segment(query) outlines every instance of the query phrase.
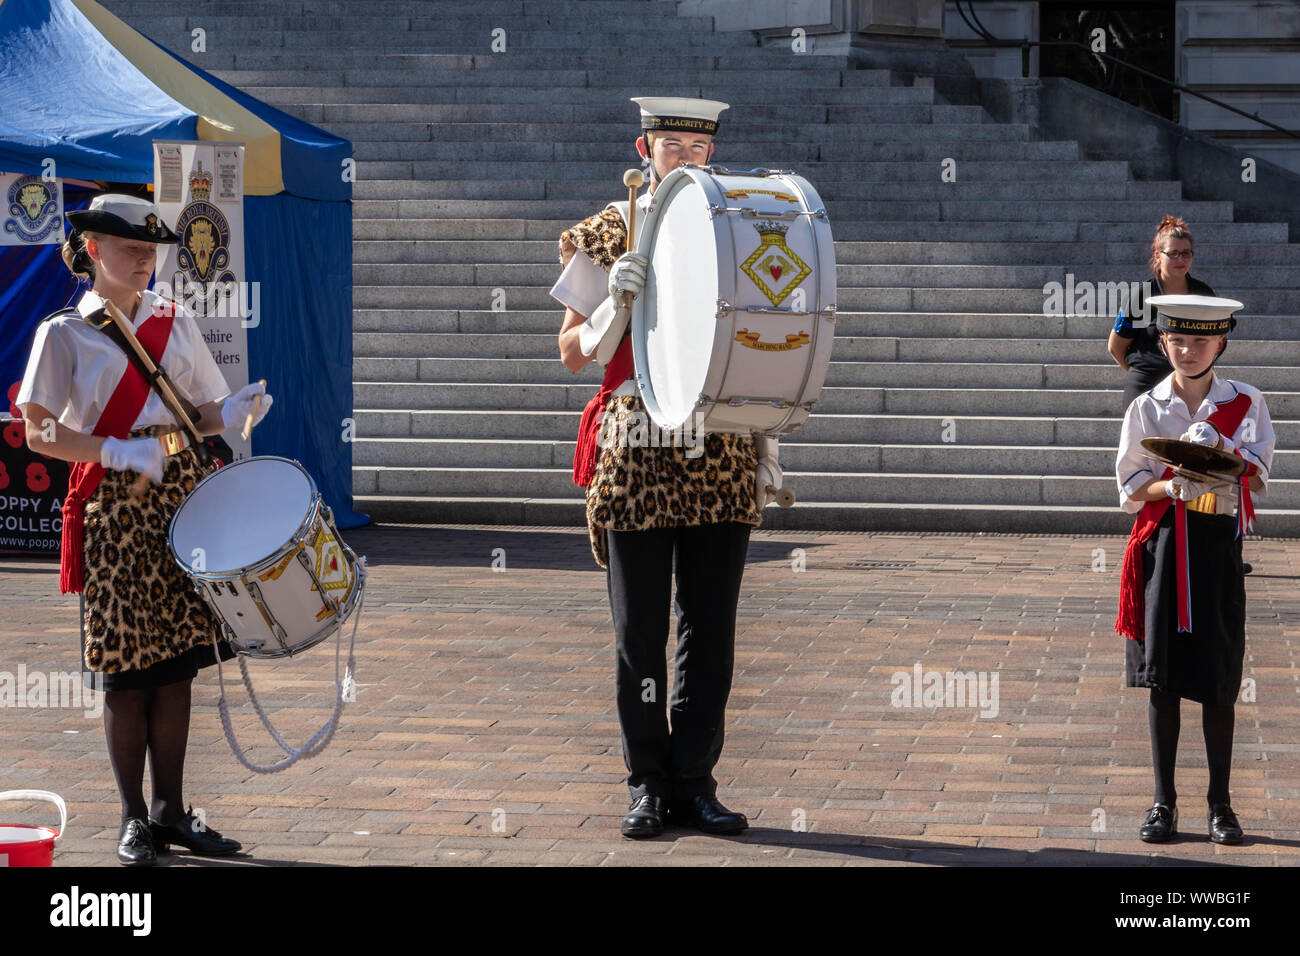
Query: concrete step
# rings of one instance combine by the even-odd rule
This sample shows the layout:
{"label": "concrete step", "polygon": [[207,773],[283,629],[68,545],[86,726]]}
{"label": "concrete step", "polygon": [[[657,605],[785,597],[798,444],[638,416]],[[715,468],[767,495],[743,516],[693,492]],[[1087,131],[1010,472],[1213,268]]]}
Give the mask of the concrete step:
{"label": "concrete step", "polygon": [[[207,46],[215,52],[258,51],[373,51],[380,54],[408,52],[493,55],[494,29],[506,29],[506,49],[495,54],[508,57],[510,51],[560,54],[600,48],[616,56],[621,50],[633,54],[646,52],[633,43],[638,33],[634,25],[621,32],[584,33],[573,29],[556,30],[517,22],[513,29],[500,22],[475,29],[442,30],[429,20],[416,29],[365,33],[346,29],[332,30],[299,29],[263,31],[245,25],[245,21],[235,19],[209,22]],[[753,42],[732,34],[719,34],[703,30],[682,30],[674,26],[666,32],[674,47],[708,55],[754,49]],[[162,28],[156,20],[141,30],[164,47],[185,50],[191,46],[190,26]],[[203,55],[195,53],[196,66]]]}
{"label": "concrete step", "polygon": [[[1062,311],[1068,302],[1074,305],[1073,311],[1093,310],[1113,316],[1141,292],[1140,282],[1126,278],[1118,267],[1080,262],[1075,266],[1050,265],[990,265],[836,264],[836,279],[840,289],[910,286],[929,289],[993,287],[1015,289],[1038,287],[1044,301],[1054,292],[1060,298]],[[495,286],[552,285],[559,275],[559,267],[554,254],[541,262],[427,263],[417,261],[357,262],[353,267],[353,281],[359,285],[386,285],[423,279],[435,285],[456,284]],[[1252,294],[1279,291],[1276,287],[1286,281],[1274,266],[1231,266],[1201,270],[1198,275],[1218,290],[1250,289]],[[1072,289],[1072,298],[1064,297]]]}
{"label": "concrete step", "polygon": [[[845,311],[956,312],[966,309],[990,312],[1011,311],[1028,314],[1047,314],[1048,298],[1041,289],[877,287],[843,287],[838,290],[838,306]],[[491,308],[495,300],[505,309],[541,310],[553,307],[548,285],[513,286],[429,285],[358,285],[354,286],[354,306],[363,309],[388,308],[402,309],[425,308]],[[1274,290],[1250,290],[1250,307],[1265,314],[1300,315],[1300,289]],[[448,277],[453,279],[457,271],[475,268],[448,266]]]}
{"label": "concrete step", "polygon": [[[242,85],[244,92],[281,108],[331,104],[493,104],[556,103],[554,90],[506,86],[460,85],[372,87],[256,86]],[[933,87],[874,87],[866,98],[861,89],[844,89],[836,76],[820,86],[806,84],[780,92],[776,88],[763,87],[765,99],[778,100],[787,108],[802,109],[811,106],[837,106],[934,105]],[[679,84],[671,77],[654,87],[664,95],[717,99],[731,103],[753,103],[754,87],[747,85]],[[605,107],[643,94],[643,87],[605,88],[573,88],[564,90],[564,102]],[[282,69],[309,70],[320,62],[311,55],[296,56],[287,54],[264,57],[239,56],[240,69]],[[331,56],[332,69],[373,65],[373,56]],[[515,64],[519,70],[554,67],[553,58],[534,58],[544,62]],[[566,66],[577,67],[585,57],[565,57]],[[213,65],[213,69],[232,69],[236,58],[232,55],[230,65]],[[591,65],[598,69],[609,60]],[[514,55],[512,61],[530,58]],[[472,64],[457,69],[473,69]]]}
{"label": "concrete step", "polygon": [[[888,473],[788,472],[788,482],[802,503],[867,501],[900,505],[927,504],[957,504],[1041,506],[1072,507],[1079,505],[1120,508],[1114,476],[962,475],[919,473]],[[581,491],[573,484],[571,462],[554,467],[511,468],[483,467],[390,466],[370,465],[354,467],[354,492],[359,495],[402,495],[480,497],[507,497],[526,487],[531,495],[548,498],[580,497]],[[1280,479],[1270,481],[1268,507],[1291,510],[1300,508],[1300,481]]]}
{"label": "concrete step", "polygon": [[[190,33],[196,27],[215,33],[237,31],[256,34],[244,48],[263,46],[312,47],[304,38],[315,36],[321,49],[357,50],[369,48],[367,42],[383,41],[405,49],[435,49],[468,41],[480,42],[484,53],[491,53],[494,29],[506,30],[506,53],[514,44],[511,34],[520,30],[532,35],[550,36],[571,46],[580,34],[619,43],[622,39],[614,26],[620,22],[646,29],[639,10],[627,5],[604,8],[600,33],[591,33],[592,19],[575,6],[569,12],[536,16],[516,15],[468,10],[458,15],[430,16],[437,8],[422,11],[412,7],[404,13],[376,14],[368,3],[353,7],[349,13],[312,15],[268,15],[266,6],[260,13],[217,13],[196,9],[185,15],[149,15],[145,21],[156,37]],[[668,16],[656,17],[652,27],[665,43],[688,45],[685,34],[712,36],[720,47],[754,47],[754,42],[731,33],[713,33],[711,17]],[[359,43],[338,42],[350,39],[363,41]]]}
{"label": "concrete step", "polygon": [[[1041,339],[1084,340],[1079,343],[1085,350],[1103,347],[1113,323],[1113,316],[1047,316],[1030,313],[1021,314],[960,312],[955,310],[947,313],[861,312],[840,311],[836,318],[837,335],[876,335],[939,339],[952,338],[1020,338],[1030,333]],[[1237,315],[1242,323],[1232,338],[1233,344],[1250,340],[1291,342],[1300,334],[1300,316],[1262,315],[1245,310]],[[476,318],[468,317],[467,322],[478,322]],[[1277,348],[1290,349],[1284,345]]]}
{"label": "concrete step", "polygon": [[[377,125],[401,132],[405,127],[432,125],[434,137],[458,139],[454,134],[467,125],[492,124],[510,128],[561,125],[586,124],[602,124],[611,127],[610,139],[623,139],[627,131],[617,128],[636,116],[622,101],[606,99],[603,104],[575,104],[570,102],[490,104],[387,104],[371,102],[353,104],[297,105],[290,112],[304,121],[337,129],[361,128],[352,139],[366,141],[421,138],[404,134],[388,136]],[[933,105],[866,105],[853,107],[795,106],[767,103],[749,104],[730,108],[725,115],[727,135],[748,138],[755,128],[774,127],[780,130],[834,128],[888,124],[940,124],[955,127],[980,125],[985,118],[981,107]],[[997,138],[1018,138],[1009,132]],[[972,136],[986,135],[981,129]],[[548,131],[539,138],[552,136]],[[500,138],[510,139],[508,132]]]}
{"label": "concrete step", "polygon": [[[955,201],[961,202],[1102,201],[1181,201],[1181,183],[1076,183],[1068,182],[994,183],[972,182],[956,184],[905,182],[865,182],[824,178],[814,184],[823,200],[895,201],[929,208],[930,202]],[[622,171],[611,168],[609,176],[582,180],[521,177],[511,181],[484,179],[442,179],[434,181],[393,180],[360,180],[354,185],[353,200],[508,199],[584,199],[600,205],[610,193],[610,183],[620,182]]]}
{"label": "concrete step", "polygon": [[[869,443],[805,443],[796,435],[782,439],[780,457],[783,470],[791,476],[810,474],[861,475],[881,474],[955,476],[955,480],[1036,474],[1096,478],[1108,481],[1114,493],[1115,446],[1091,447],[1052,446],[1039,448],[1022,446],[941,444],[925,445],[885,445]],[[354,467],[398,468],[541,469],[551,467],[572,468],[575,441],[570,440],[461,438],[358,438],[353,447]],[[1270,505],[1289,507],[1300,506],[1300,482],[1282,483],[1271,489]],[[1300,452],[1279,451],[1274,458],[1274,474],[1294,474]],[[698,447],[698,435],[684,440],[687,447]]]}
{"label": "concrete step", "polygon": [[[334,87],[388,87],[395,86],[428,87],[495,86],[559,90],[603,85],[611,70],[639,55],[650,57],[643,49],[613,48],[606,51],[609,58],[602,66],[585,69],[555,69],[554,64],[570,57],[549,55],[553,68],[517,69],[513,54],[496,69],[483,67],[483,63],[492,61],[486,53],[473,56],[472,70],[419,70],[406,66],[388,68],[389,57],[375,56],[373,65],[347,69],[213,69],[210,73],[235,86],[290,85]],[[782,64],[793,67],[799,60],[793,57],[774,60],[770,71],[766,62],[758,66],[751,58],[727,64],[731,57],[702,56],[700,67],[683,67],[673,77],[675,85],[696,85],[703,89],[741,85],[748,82],[755,96],[764,90],[791,90],[803,87],[824,87],[828,76],[813,69],[780,68]],[[872,88],[890,85],[869,75],[874,71],[863,71],[864,77],[855,76],[854,88]],[[661,59],[643,63],[644,70],[653,69]],[[840,71],[839,78],[841,87],[847,74],[854,71]]]}
{"label": "concrete step", "polygon": [[[956,198],[940,201],[915,202],[902,200],[850,201],[819,190],[832,222],[920,222],[1017,222],[1050,220],[1054,213],[1064,216],[1069,209],[1077,209],[1078,203],[1043,200],[1005,201],[995,202]],[[353,203],[355,219],[498,218],[519,210],[518,204],[506,199],[406,199],[358,200]],[[1146,224],[1159,209],[1170,209],[1170,203],[1135,200],[1115,200],[1108,203],[1104,220],[1090,218],[1098,213],[1075,212],[1075,223],[1093,222]],[[600,201],[593,198],[545,198],[529,204],[528,211],[538,218],[579,220],[591,214]],[[1231,203],[1179,201],[1176,209],[1203,224],[1232,222]],[[600,195],[609,195],[609,187],[602,183]]]}
{"label": "concrete step", "polygon": [[[932,416],[831,414],[819,410],[784,443],[855,443],[874,442],[892,445],[991,445],[1002,447],[1084,446],[1109,448],[1112,458],[1121,427],[1119,416],[1094,418],[1000,416]],[[357,409],[354,414],[358,438],[437,438],[574,441],[580,418],[580,410],[385,410]],[[1295,447],[1300,441],[1300,420],[1272,418],[1279,449]]]}
{"label": "concrete step", "polygon": [[[937,164],[953,156],[965,160],[1004,160],[1049,162],[1080,159],[1076,142],[946,141],[911,136],[914,130],[933,127],[907,127],[899,139],[843,142],[825,141],[819,134],[813,139],[793,140],[749,143],[736,139],[721,142],[713,161],[737,170],[764,167],[796,168],[807,161],[907,161]],[[354,155],[359,161],[458,160],[465,163],[506,158],[521,161],[601,162],[614,161],[631,164],[637,161],[632,136],[625,131],[609,142],[574,143],[571,131],[555,140],[517,141],[504,148],[501,142],[460,142],[439,140],[370,142],[354,140]]]}
{"label": "concrete step", "polygon": [[[1044,265],[1056,269],[1060,277],[1073,273],[1077,280],[1104,271],[1114,275],[1116,266],[1132,272],[1124,281],[1145,281],[1141,248],[1134,243],[1033,243],[999,242],[973,243],[865,242],[836,241],[835,250],[837,265],[922,265],[939,266],[960,262],[970,265]],[[511,242],[389,239],[354,241],[354,263],[517,263],[556,264],[556,241],[536,240]],[[1210,268],[1234,266],[1300,266],[1300,244],[1259,247],[1248,243],[1198,243],[1198,258]],[[522,183],[521,190],[532,187]]]}
{"label": "concrete step", "polygon": [[[561,141],[587,149],[610,143],[627,147],[628,129],[615,117],[606,121],[586,116],[580,108],[559,107],[556,113],[570,112],[574,117],[568,121],[539,118],[536,122],[450,121],[432,120],[394,121],[351,121],[311,119],[309,107],[306,119],[354,143],[376,147],[417,142],[490,144],[529,142],[540,143]],[[895,143],[904,138],[916,144],[943,143],[949,150],[975,143],[1016,143],[1029,146],[1027,126],[970,122],[937,125],[919,120],[890,123],[875,121],[867,125],[845,121],[828,123],[811,118],[807,122],[763,123],[727,123],[725,143],[729,151],[741,145],[817,142],[827,147]],[[574,123],[591,123],[582,129],[580,142],[574,140]],[[935,107],[891,107],[895,111],[939,109]]]}
{"label": "concrete step", "polygon": [[[823,388],[817,406],[818,414],[878,414],[950,417],[956,415],[1009,415],[1031,408],[1038,416],[1107,417],[1118,415],[1119,384],[1103,389],[982,388],[978,389],[851,387],[829,386]],[[354,403],[357,408],[397,410],[421,409],[536,410],[581,410],[592,396],[599,378],[585,369],[568,384],[540,384],[369,382],[359,379],[354,384]],[[1271,416],[1282,418],[1300,418],[1300,393],[1273,391],[1266,395]]]}
{"label": "concrete step", "polygon": [[[365,0],[364,9],[372,16],[405,17],[417,15],[446,17],[479,16],[541,16],[586,14],[604,16],[625,14],[629,7],[627,0],[479,0],[473,3],[462,0]],[[313,20],[318,17],[345,16],[358,10],[357,0],[280,0],[273,7],[282,16],[306,16]],[[256,16],[265,14],[268,8],[266,0],[192,0],[185,7],[192,15],[231,16]],[[174,0],[104,0],[102,5],[122,18],[149,16],[175,9]],[[676,16],[676,3],[671,0],[639,0],[635,10],[643,17],[669,18]]]}
{"label": "concrete step", "polygon": [[[1118,387],[1116,367],[1109,364],[1048,364],[951,361],[916,362],[898,361],[845,361],[835,357],[828,367],[826,378],[828,386],[858,388],[921,386],[939,389],[1102,389]],[[504,346],[509,355],[486,357],[354,357],[353,368],[357,381],[403,383],[427,382],[446,383],[522,383],[566,385],[574,376],[560,363],[553,339],[548,357],[522,357],[522,349]],[[1220,375],[1250,382],[1266,392],[1285,390],[1297,381],[1297,369],[1293,366],[1254,366],[1244,368],[1223,363]]]}
{"label": "concrete step", "polygon": [[[970,363],[1000,362],[1012,357],[1026,367],[1087,366],[1091,361],[1106,378],[1119,373],[1106,357],[1101,336],[1090,348],[1075,340],[1027,338],[1011,339],[963,339],[959,345],[948,339],[836,334],[833,355],[835,362],[878,362],[932,364],[950,364],[958,353],[962,361]],[[353,336],[354,358],[456,357],[494,359],[557,359],[558,324],[555,314],[550,315],[550,328],[537,332],[502,331],[488,334],[451,332],[431,333],[396,330],[358,331]],[[1253,370],[1293,355],[1300,362],[1300,342],[1236,341],[1231,344],[1231,366],[1236,367],[1245,380],[1254,383]]]}
{"label": "concrete step", "polygon": [[[1105,243],[1127,243],[1134,247],[1132,261],[1137,278],[1142,276],[1142,244],[1149,250],[1149,225],[1140,223],[1010,222],[859,222],[838,220],[831,222],[837,245],[842,242],[924,242],[938,234],[953,243],[986,241],[995,234],[1004,242],[1069,244],[1072,240]],[[578,220],[571,217],[552,219],[485,218],[465,219],[368,219],[356,217],[353,224],[354,240],[510,240],[529,239],[557,241],[560,234]],[[1229,244],[1263,243],[1285,244],[1289,226],[1285,223],[1231,223],[1210,223],[1198,228],[1197,236],[1204,234],[1215,242]],[[593,211],[586,206],[582,219]]]}
{"label": "concrete step", "polygon": [[[1103,348],[1114,319],[1110,317],[1071,317],[1000,313],[948,313],[858,312],[840,311],[836,318],[837,337],[890,337],[928,340],[963,339],[962,350],[970,343],[993,342],[996,346],[1006,339],[1020,339],[1032,333],[1037,341],[1069,341],[1081,357]],[[563,313],[554,303],[543,309],[499,311],[466,309],[435,309],[375,310],[359,309],[354,312],[354,331],[397,331],[419,333],[467,333],[477,335],[500,333],[530,333],[556,335]],[[1232,338],[1234,350],[1254,341],[1280,343],[1270,346],[1289,354],[1300,327],[1300,316],[1261,316],[1240,312],[1241,326]]]}
{"label": "concrete step", "polygon": [[[931,532],[978,533],[995,529],[998,533],[1061,534],[1127,534],[1133,523],[1132,516],[1121,513],[1117,507],[1083,506],[1076,507],[978,504],[945,505],[842,502],[830,503],[800,500],[793,509],[766,508],[762,528],[773,530],[881,532]],[[358,494],[354,506],[379,521],[424,523],[582,526],[585,522],[585,504],[577,499],[529,497],[469,498],[373,495]],[[1269,536],[1300,537],[1300,511],[1259,510],[1260,525]]]}
{"label": "concrete step", "polygon": [[[962,162],[960,182],[1034,183],[1043,182],[1108,183],[1117,190],[1130,180],[1127,163],[1061,160],[1047,165],[1037,161],[967,161]],[[551,161],[519,161],[485,160],[474,164],[473,172],[476,177],[496,182],[539,179],[554,180],[603,180],[607,175],[617,184],[631,157],[582,163],[561,165]],[[915,162],[836,162],[802,161],[793,170],[816,185],[826,181],[855,181],[861,183],[932,183],[938,180],[939,167]],[[457,161],[362,161],[357,164],[358,181],[426,181],[463,178],[466,174],[464,163]],[[754,168],[733,162],[732,168]],[[795,165],[783,160],[787,168]],[[1201,242],[1199,228],[1196,241]]]}
{"label": "concrete step", "polygon": [[[1132,269],[1135,278],[1125,281],[1146,281],[1145,259],[1149,252],[1149,243],[1110,242],[1044,243],[994,242],[953,243],[941,242],[859,242],[837,241],[835,247],[837,264],[918,264],[939,265],[955,263],[996,265],[1053,264],[1062,270],[1082,274],[1074,263],[1091,263],[1090,268],[1116,265]],[[1300,245],[1221,242],[1207,243],[1198,239],[1196,275],[1200,276],[1200,266],[1255,266],[1300,265]]]}

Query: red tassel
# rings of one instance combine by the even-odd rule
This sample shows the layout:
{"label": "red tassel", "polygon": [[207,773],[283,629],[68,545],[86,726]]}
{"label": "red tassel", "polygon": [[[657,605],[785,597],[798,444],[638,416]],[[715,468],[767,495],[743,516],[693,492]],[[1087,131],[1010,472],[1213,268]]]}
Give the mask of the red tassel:
{"label": "red tassel", "polygon": [[1137,534],[1131,534],[1125,552],[1121,573],[1121,587],[1118,614],[1115,626],[1116,632],[1132,640],[1142,640],[1144,633],[1145,595],[1142,568],[1142,547],[1146,539]]}
{"label": "red tassel", "polygon": [[1175,539],[1176,577],[1178,612],[1178,633],[1191,633],[1192,629],[1190,598],[1189,559],[1187,547],[1186,504],[1182,499],[1175,501]]}
{"label": "red tassel", "polygon": [[61,558],[60,565],[60,590],[62,594],[79,593],[83,590],[85,569],[84,564],[84,532],[83,515],[85,500],[69,492],[62,506]]}
{"label": "red tassel", "polygon": [[589,486],[594,477],[597,460],[600,421],[603,416],[604,403],[607,396],[603,389],[586,404],[581,418],[575,450],[573,468],[573,480],[578,486],[585,487]]}
{"label": "red tassel", "polygon": [[634,361],[630,336],[625,336],[607,367],[599,392],[585,405],[580,424],[574,453],[573,480],[579,487],[588,487],[593,479],[598,460],[599,436],[604,408],[610,396],[634,372]]}

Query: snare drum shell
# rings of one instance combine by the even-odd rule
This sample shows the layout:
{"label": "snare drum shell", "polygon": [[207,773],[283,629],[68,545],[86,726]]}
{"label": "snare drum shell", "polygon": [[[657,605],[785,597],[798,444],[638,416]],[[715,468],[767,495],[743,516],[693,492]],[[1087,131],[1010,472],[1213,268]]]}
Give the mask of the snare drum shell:
{"label": "snare drum shell", "polygon": [[347,619],[361,594],[354,553],[342,542],[311,478],[298,462],[273,456],[258,456],[239,460],[208,475],[198,483],[175,513],[168,534],[173,557],[212,609],[234,650],[251,657],[272,658],[290,656],[325,640]]}

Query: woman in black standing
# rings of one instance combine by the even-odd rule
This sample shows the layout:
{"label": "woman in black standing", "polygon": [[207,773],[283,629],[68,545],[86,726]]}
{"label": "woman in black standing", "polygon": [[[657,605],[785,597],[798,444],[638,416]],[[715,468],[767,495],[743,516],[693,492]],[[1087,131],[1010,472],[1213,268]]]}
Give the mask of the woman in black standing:
{"label": "woman in black standing", "polygon": [[[1171,374],[1173,369],[1159,345],[1159,335],[1149,311],[1139,302],[1127,311],[1120,312],[1108,340],[1108,352],[1125,372],[1122,415],[1134,399]],[[1214,290],[1208,284],[1190,275],[1194,244],[1185,220],[1166,214],[1157,228],[1151,247],[1150,295],[1181,294],[1215,296]]]}

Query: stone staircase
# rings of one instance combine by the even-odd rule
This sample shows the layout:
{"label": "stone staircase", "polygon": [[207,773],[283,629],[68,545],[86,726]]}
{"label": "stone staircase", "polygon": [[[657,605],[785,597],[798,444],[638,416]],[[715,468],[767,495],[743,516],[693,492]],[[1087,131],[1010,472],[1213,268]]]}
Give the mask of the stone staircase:
{"label": "stone staircase", "polygon": [[[1185,201],[1179,182],[1134,182],[1126,163],[1087,161],[1074,142],[1042,142],[1024,125],[994,123],[981,107],[939,103],[932,87],[899,85],[890,73],[754,45],[747,36],[714,33],[710,19],[676,17],[674,3],[655,0],[486,0],[476,3],[294,1],[274,6],[240,0],[192,3],[183,19],[164,1],[107,0],[105,6],[164,45],[184,54],[194,27],[206,29],[207,50],[190,61],[288,112],[353,141],[358,165],[354,207],[355,507],[384,520],[580,524],[583,498],[568,476],[578,416],[599,381],[595,367],[574,376],[560,365],[555,338],[563,312],[547,293],[557,274],[557,234],[621,193],[621,172],[636,163],[634,94],[707,96],[731,102],[714,161],[735,168],[792,167],[819,188],[837,240],[839,307],[834,355],[822,399],[808,424],[782,441],[782,462],[800,505],[767,511],[767,526],[830,529],[1075,532],[1125,531],[1132,520],[1119,512],[1112,469],[1119,428],[1120,374],[1104,351],[1112,317],[1044,316],[1046,283],[1140,281],[1154,224],[1168,211],[1188,219],[1197,241],[1196,275],[1248,304],[1222,370],[1265,389],[1279,439],[1271,494],[1260,510],[1263,533],[1300,535],[1300,481],[1292,480],[1300,429],[1300,386],[1296,386],[1299,252],[1284,224],[1235,222],[1231,203]],[[956,162],[956,182],[941,182],[942,163]],[[504,30],[505,52],[492,53],[495,30]]]}

